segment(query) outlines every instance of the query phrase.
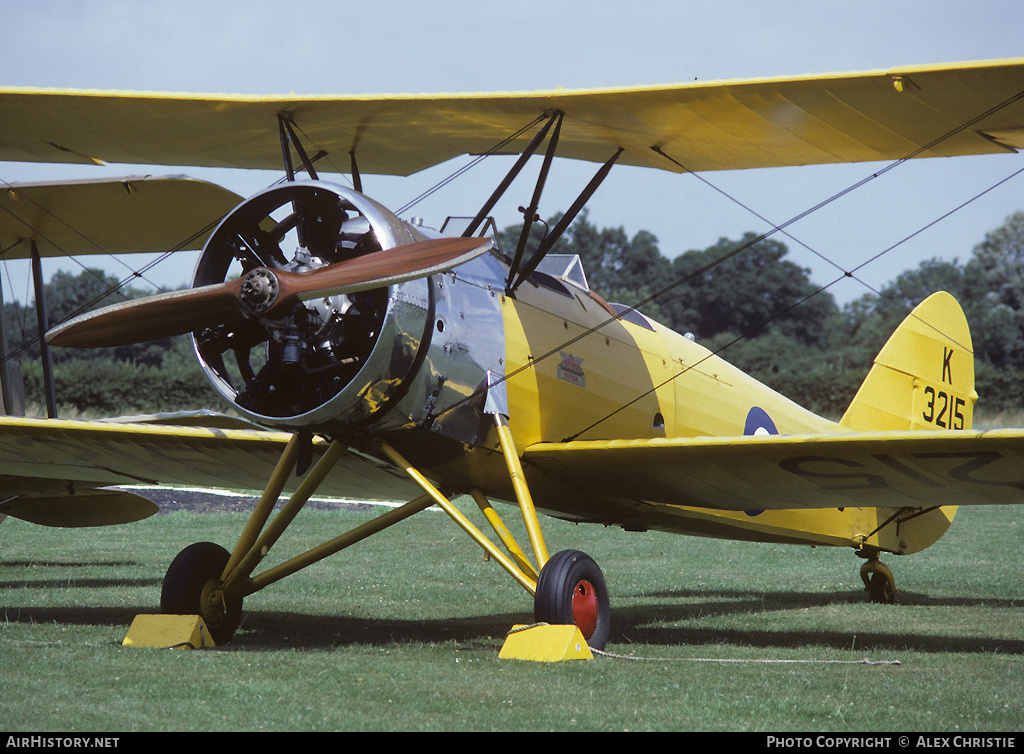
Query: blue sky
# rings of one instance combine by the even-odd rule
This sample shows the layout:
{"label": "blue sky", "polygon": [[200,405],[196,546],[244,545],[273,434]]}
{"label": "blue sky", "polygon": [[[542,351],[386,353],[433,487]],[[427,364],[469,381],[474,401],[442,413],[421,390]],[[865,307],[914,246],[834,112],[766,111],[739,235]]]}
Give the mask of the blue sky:
{"label": "blue sky", "polygon": [[[584,88],[879,69],[895,66],[1024,56],[1024,3],[997,0],[700,2],[622,0],[485,2],[469,0],[328,2],[324,0],[164,2],[92,0],[0,0],[6,29],[3,85],[202,92],[336,94]],[[1003,156],[919,161],[900,167],[787,230],[818,254],[784,238],[794,260],[812,269],[813,280],[824,285],[839,273],[820,256],[853,268],[1024,166],[1024,156]],[[764,223],[692,177],[632,168],[616,168],[591,202],[590,218],[596,225],[654,232],[666,257],[766,228]],[[706,178],[776,224],[782,223],[878,169],[877,164],[711,173]],[[861,276],[876,288],[929,257],[967,259],[976,243],[1024,204],[1024,178],[1011,182],[864,269]],[[264,173],[108,165],[102,168],[0,163],[0,179],[7,182],[107,175],[184,172],[221,183],[245,196],[277,177]],[[448,215],[473,214],[508,166],[503,163],[475,170],[412,211],[437,225]],[[365,178],[366,192],[391,207],[400,207],[462,164],[458,160],[406,179]],[[591,176],[595,166],[561,162],[554,168],[541,209],[545,216],[564,210]],[[506,205],[495,212],[500,227],[519,220],[515,208],[527,201],[532,183],[517,183]],[[179,285],[191,278],[191,262],[172,265],[157,282]],[[853,280],[830,289],[842,302],[868,291]]]}

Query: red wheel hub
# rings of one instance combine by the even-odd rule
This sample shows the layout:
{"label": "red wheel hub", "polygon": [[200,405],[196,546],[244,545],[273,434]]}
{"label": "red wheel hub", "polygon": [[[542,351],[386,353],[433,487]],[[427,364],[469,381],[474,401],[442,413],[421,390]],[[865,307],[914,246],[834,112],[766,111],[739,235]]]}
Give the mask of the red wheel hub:
{"label": "red wheel hub", "polygon": [[586,580],[580,580],[573,589],[572,602],[572,613],[574,622],[585,638],[591,638],[597,626],[599,609],[597,595],[591,583]]}

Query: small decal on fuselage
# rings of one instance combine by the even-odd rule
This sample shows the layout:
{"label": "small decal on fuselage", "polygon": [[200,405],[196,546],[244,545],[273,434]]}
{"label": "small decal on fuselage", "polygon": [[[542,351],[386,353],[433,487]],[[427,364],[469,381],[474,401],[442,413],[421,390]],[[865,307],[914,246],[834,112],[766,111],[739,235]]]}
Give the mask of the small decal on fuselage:
{"label": "small decal on fuselage", "polygon": [[557,378],[573,384],[585,389],[585,376],[581,366],[583,359],[577,359],[573,355],[560,350],[562,360],[557,369]]}

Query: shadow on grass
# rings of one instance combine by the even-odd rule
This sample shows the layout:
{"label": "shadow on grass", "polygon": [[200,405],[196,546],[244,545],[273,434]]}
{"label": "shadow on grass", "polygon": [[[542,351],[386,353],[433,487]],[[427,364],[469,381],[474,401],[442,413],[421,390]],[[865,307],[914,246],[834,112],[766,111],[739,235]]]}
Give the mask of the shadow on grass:
{"label": "shadow on grass", "polygon": [[32,561],[4,561],[2,566],[14,568],[30,568],[34,569],[31,575],[35,575],[35,569],[55,568],[69,569],[67,573],[40,578],[30,579],[19,577],[8,577],[0,581],[0,589],[44,589],[55,588],[60,589],[77,588],[92,589],[118,587],[131,588],[159,586],[163,579],[107,578],[99,578],[95,577],[83,578],[75,575],[77,569],[99,567],[116,569],[138,566],[138,563],[131,561],[101,561],[81,562],[59,561]]}
{"label": "shadow on grass", "polygon": [[91,561],[87,562],[75,561],[42,561],[36,560],[6,561],[0,563],[3,567],[24,568],[46,568],[50,567],[63,568],[106,567],[111,567],[115,568],[136,566],[141,565],[134,561]]}
{"label": "shadow on grass", "polygon": [[[950,597],[935,598],[911,592],[899,592],[893,605],[871,605],[863,590],[827,594],[800,592],[775,592],[768,594],[739,590],[697,591],[675,590],[671,592],[647,593],[649,598],[686,600],[685,604],[652,604],[614,609],[611,643],[626,642],[633,644],[660,646],[714,644],[725,643],[757,647],[794,648],[813,646],[856,651],[901,651],[1024,654],[1024,639],[993,637],[961,635],[920,634],[901,632],[899,628],[888,626],[872,631],[872,611],[896,611],[881,614],[883,618],[898,617],[900,609],[917,607],[990,608],[1021,609],[1022,603],[1017,599]],[[865,615],[847,630],[832,628],[795,630],[779,627],[730,629],[688,625],[708,618],[747,615],[752,622],[774,623],[773,614],[787,611],[824,608],[843,605],[864,605]]]}
{"label": "shadow on grass", "polygon": [[123,626],[125,634],[139,610],[126,607],[79,607],[75,606],[59,607],[48,607],[5,605],[0,610],[0,622],[11,624],[17,623],[38,625],[43,624],[51,624],[73,626]]}
{"label": "shadow on grass", "polygon": [[127,589],[160,587],[163,579],[118,579],[66,577],[62,578],[28,580],[0,581],[0,589],[96,589],[117,587]]}
{"label": "shadow on grass", "polygon": [[[527,616],[507,614],[436,620],[377,619],[366,617],[312,615],[296,612],[261,611],[257,610],[243,612],[242,624],[230,643],[222,646],[226,649],[241,651],[275,651],[292,649],[323,650],[348,646],[373,646],[403,644],[456,644],[468,647],[500,647],[512,625],[530,620]],[[126,634],[136,615],[157,612],[157,608],[95,607],[40,607],[28,605],[0,606],[0,623],[37,625],[92,626],[116,626]]]}
{"label": "shadow on grass", "polygon": [[[773,612],[863,603],[866,610],[899,611],[902,606],[1017,607],[1016,600],[934,599],[921,595],[900,593],[904,604],[871,606],[860,591],[823,594],[794,592],[765,594],[739,591],[719,592],[672,592],[668,597],[705,600],[671,605],[643,605],[613,608],[609,651],[616,651],[616,646],[695,646],[719,644],[782,649],[813,647],[850,651],[896,651],[1024,654],[1024,640],[981,636],[901,633],[898,628],[863,631],[872,624],[870,614],[849,629],[799,629],[770,627]],[[326,650],[342,647],[406,644],[452,644],[468,648],[499,648],[513,625],[533,622],[529,611],[431,620],[414,620],[342,615],[312,615],[307,613],[259,610],[244,611],[242,623],[233,640],[222,648],[235,651]],[[122,627],[125,634],[137,613],[156,612],[156,608],[6,606],[0,609],[0,620],[12,623]],[[741,629],[704,627],[693,625],[712,616],[748,615],[751,622],[763,622],[767,627]]]}
{"label": "shadow on grass", "polygon": [[341,616],[316,616],[298,613],[262,611],[257,610],[243,615],[243,621],[230,646],[237,649],[272,651],[291,648],[326,649],[349,646],[372,646],[402,644],[456,644],[467,647],[500,647],[512,625],[531,621],[532,617],[521,614],[501,614],[466,617],[455,619],[419,620]]}

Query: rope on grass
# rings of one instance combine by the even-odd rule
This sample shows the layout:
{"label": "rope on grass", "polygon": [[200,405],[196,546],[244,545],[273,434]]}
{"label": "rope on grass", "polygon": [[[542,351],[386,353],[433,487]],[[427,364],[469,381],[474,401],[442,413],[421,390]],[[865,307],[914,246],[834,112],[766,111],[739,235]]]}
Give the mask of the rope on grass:
{"label": "rope on grass", "polygon": [[[689,662],[712,663],[753,664],[819,664],[883,666],[901,666],[901,660],[886,660],[876,661],[866,658],[859,660],[786,659],[754,658],[646,658],[633,655],[623,655],[590,648],[592,654],[615,659],[646,662]],[[508,631],[509,635],[530,629],[538,626],[549,625],[543,622],[519,626]]]}
{"label": "rope on grass", "polygon": [[902,664],[899,660],[890,660],[874,661],[866,658],[859,660],[788,659],[754,658],[646,658],[633,655],[623,655],[611,653],[591,648],[593,654],[616,659],[650,662],[688,662],[711,663],[754,664],[827,664],[850,665],[887,666],[898,666]]}

